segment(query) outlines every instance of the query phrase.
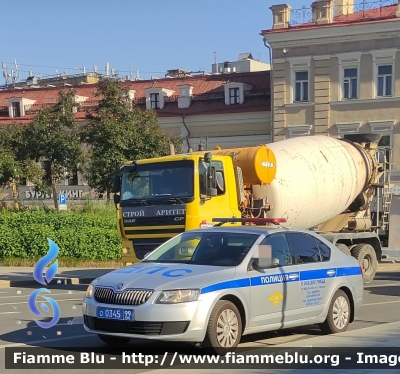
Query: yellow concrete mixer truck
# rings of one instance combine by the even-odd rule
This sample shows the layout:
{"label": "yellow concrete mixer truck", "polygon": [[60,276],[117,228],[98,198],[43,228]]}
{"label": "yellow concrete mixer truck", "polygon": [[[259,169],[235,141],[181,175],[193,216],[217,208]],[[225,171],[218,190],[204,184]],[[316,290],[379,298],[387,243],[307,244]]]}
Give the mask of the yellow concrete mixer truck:
{"label": "yellow concrete mixer truck", "polygon": [[[254,147],[206,151],[200,151],[183,154],[172,154],[163,157],[133,161],[123,166],[114,179],[114,202],[117,209],[118,231],[122,241],[122,257],[125,264],[136,262],[165,241],[179,233],[196,228],[213,226],[215,217],[228,219],[230,225],[255,224],[266,225],[267,219],[283,218],[287,221],[281,226],[309,229],[317,231],[347,254],[356,257],[363,268],[365,284],[373,280],[382,252],[378,231],[384,229],[388,219],[390,196],[387,178],[388,165],[384,153],[379,152],[376,140],[366,136],[357,142],[320,135],[316,136],[294,138]],[[379,220],[374,221],[371,211],[371,205],[377,190],[381,190]]]}

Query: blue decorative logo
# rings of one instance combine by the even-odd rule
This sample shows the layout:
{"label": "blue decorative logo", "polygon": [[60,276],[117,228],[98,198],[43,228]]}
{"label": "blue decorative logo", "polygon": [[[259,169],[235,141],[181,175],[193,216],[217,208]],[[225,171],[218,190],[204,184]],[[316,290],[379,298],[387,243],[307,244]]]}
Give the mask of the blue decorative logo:
{"label": "blue decorative logo", "polygon": [[[49,245],[49,250],[47,254],[38,260],[35,266],[33,274],[35,280],[39,283],[45,285],[49,284],[55,275],[58,269],[58,259],[46,270],[46,281],[43,276],[43,272],[46,265],[51,262],[57,257],[59,250],[58,246],[51,240],[47,238]],[[60,318],[60,310],[57,302],[50,297],[41,296],[50,303],[54,313],[52,320],[49,322],[43,322],[36,320],[35,321],[41,328],[49,328],[57,324]],[[42,317],[44,316],[36,306],[37,298],[42,292],[51,293],[51,291],[46,288],[41,288],[34,291],[29,297],[28,302],[28,306],[32,313],[38,316]],[[40,306],[46,312],[50,311],[48,307],[43,301]]]}

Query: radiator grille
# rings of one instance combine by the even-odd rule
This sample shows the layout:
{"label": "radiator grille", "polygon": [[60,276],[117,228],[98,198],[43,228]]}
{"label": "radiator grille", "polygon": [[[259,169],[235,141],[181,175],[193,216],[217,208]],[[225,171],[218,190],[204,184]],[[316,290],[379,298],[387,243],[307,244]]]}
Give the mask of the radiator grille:
{"label": "radiator grille", "polygon": [[154,290],[133,289],[120,292],[115,292],[112,288],[96,287],[95,289],[94,298],[97,302],[102,303],[108,304],[125,305],[140,305],[145,303],[150,297],[153,294]]}

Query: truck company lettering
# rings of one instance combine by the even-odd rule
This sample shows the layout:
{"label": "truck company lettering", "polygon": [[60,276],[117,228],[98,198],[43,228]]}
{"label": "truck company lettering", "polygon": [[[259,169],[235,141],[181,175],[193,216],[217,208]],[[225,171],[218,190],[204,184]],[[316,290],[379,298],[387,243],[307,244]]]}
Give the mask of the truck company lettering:
{"label": "truck company lettering", "polygon": [[[173,216],[184,216],[186,212],[185,205],[163,206],[153,206],[137,208],[123,208],[122,217],[125,218],[148,217]],[[124,220],[124,223],[131,223],[129,222]],[[180,218],[175,220],[177,221],[181,220]],[[184,217],[181,218],[184,219]]]}

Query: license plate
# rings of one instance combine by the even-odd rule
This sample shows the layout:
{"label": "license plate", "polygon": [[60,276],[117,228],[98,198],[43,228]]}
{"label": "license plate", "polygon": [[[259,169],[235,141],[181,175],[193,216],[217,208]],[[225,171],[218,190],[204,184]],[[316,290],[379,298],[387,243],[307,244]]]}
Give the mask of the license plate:
{"label": "license plate", "polygon": [[132,310],[123,309],[98,307],[97,310],[97,318],[111,319],[122,320],[126,320],[133,321],[134,319],[134,311]]}

